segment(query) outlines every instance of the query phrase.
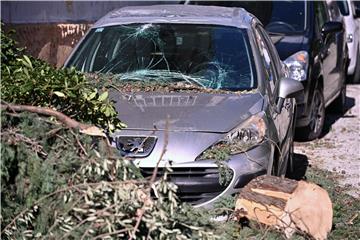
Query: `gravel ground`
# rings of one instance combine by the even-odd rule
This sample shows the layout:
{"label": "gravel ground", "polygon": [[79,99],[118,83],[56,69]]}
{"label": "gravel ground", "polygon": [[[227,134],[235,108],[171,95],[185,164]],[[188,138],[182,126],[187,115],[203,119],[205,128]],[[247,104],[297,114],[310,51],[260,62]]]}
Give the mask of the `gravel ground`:
{"label": "gravel ground", "polygon": [[319,139],[309,142],[295,142],[295,153],[306,155],[308,159],[309,165],[322,169],[337,173],[339,184],[348,188],[348,193],[357,198],[360,198],[360,137],[359,133],[360,123],[360,85],[347,85],[346,113],[340,116],[329,113],[327,113],[323,136]]}

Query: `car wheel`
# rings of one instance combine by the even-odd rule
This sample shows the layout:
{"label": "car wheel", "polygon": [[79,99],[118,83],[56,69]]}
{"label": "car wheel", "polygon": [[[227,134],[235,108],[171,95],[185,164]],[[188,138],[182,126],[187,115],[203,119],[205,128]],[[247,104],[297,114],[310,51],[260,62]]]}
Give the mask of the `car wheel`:
{"label": "car wheel", "polygon": [[313,140],[317,138],[321,135],[323,128],[325,117],[325,103],[323,94],[321,89],[317,88],[314,92],[310,111],[310,121],[309,125],[305,127],[298,130],[299,134],[302,139],[309,140]]}
{"label": "car wheel", "polygon": [[345,112],[346,93],[346,85],[344,85],[341,90],[341,91],[340,95],[336,98],[329,108],[330,111],[331,109],[331,112],[342,114],[346,113]]}

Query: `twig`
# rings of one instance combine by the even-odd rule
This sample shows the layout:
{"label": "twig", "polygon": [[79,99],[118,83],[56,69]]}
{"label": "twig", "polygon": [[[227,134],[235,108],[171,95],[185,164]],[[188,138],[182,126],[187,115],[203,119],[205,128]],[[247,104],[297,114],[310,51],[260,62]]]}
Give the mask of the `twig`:
{"label": "twig", "polygon": [[86,156],[88,156],[88,154],[84,147],[81,143],[77,135],[71,130],[70,129],[70,133],[75,137],[77,143],[85,155]]}
{"label": "twig", "polygon": [[63,137],[57,134],[56,133],[56,137],[57,137],[61,139],[68,144],[71,145],[72,143]]}
{"label": "twig", "polygon": [[2,104],[6,105],[13,113],[17,113],[16,112],[12,107],[11,104],[8,103],[2,100],[1,99]]}
{"label": "twig", "polygon": [[87,219],[85,219],[83,220],[71,229],[72,230],[68,232],[61,237],[60,240],[65,239],[69,236],[72,231],[78,228],[82,225],[87,222]]}
{"label": "twig", "polygon": [[55,134],[59,131],[65,128],[61,127],[58,127],[60,128],[53,129],[46,133],[47,136],[51,136]]}
{"label": "twig", "polygon": [[21,116],[17,113],[4,113],[7,115],[14,117],[19,117]]}
{"label": "twig", "polygon": [[[154,169],[151,177],[149,182],[149,186],[151,187],[155,181],[160,163],[164,156],[167,150],[168,140],[169,121],[167,118],[164,136],[164,145],[158,161]],[[144,201],[144,203],[141,209],[139,210],[140,212],[136,223],[134,227],[133,233],[130,235],[129,240],[132,240],[135,236],[140,224],[144,214],[145,214],[145,208],[146,204],[145,203],[147,201]],[[147,198],[149,199],[150,197],[150,192],[149,190]]]}
{"label": "twig", "polygon": [[[65,215],[72,210],[74,206],[80,202],[80,200],[84,197],[84,193],[82,196],[75,201],[67,211],[65,211],[63,215]],[[55,218],[55,220],[53,224],[49,229],[47,232],[51,234],[51,231],[57,226],[58,222]],[[46,235],[41,238],[44,239],[45,239]]]}
{"label": "twig", "polygon": [[91,229],[92,229],[93,223],[91,223],[89,227],[86,229],[84,233],[80,239],[80,240],[84,240],[85,238],[88,234]]}
{"label": "twig", "polygon": [[355,213],[347,223],[348,225],[352,225],[354,220],[358,217],[358,213],[356,213],[356,215]]}
{"label": "twig", "polygon": [[46,157],[48,154],[44,151],[43,146],[34,140],[20,133],[17,133],[17,130],[12,128],[8,130],[8,131],[0,133],[0,136],[8,136],[10,139],[13,138],[13,140],[17,141],[21,141],[25,143],[31,147],[33,151],[42,155]]}
{"label": "twig", "polygon": [[112,84],[109,84],[110,87],[115,89],[116,90],[121,94],[125,95],[125,97],[128,97],[126,98],[131,99],[132,95],[130,94],[128,94],[123,91],[122,91],[116,86]]}
{"label": "twig", "polygon": [[109,236],[121,233],[128,231],[130,231],[130,229],[125,229],[127,228],[119,230],[109,233],[101,234],[96,236],[93,238],[91,238],[95,240],[97,239],[101,239],[107,236]]}

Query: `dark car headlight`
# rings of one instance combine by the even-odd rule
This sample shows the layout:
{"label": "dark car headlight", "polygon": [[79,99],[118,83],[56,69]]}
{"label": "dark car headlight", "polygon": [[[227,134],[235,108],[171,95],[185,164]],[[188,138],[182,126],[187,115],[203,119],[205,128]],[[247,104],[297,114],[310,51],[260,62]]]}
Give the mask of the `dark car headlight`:
{"label": "dark car headlight", "polygon": [[266,131],[266,126],[265,122],[263,118],[263,114],[259,114],[257,115],[253,115],[240,125],[229,132],[226,137],[219,141],[215,144],[203,152],[199,157],[199,159],[208,159],[225,160],[231,155],[238,154],[249,150],[254,147],[258,145],[264,140]]}

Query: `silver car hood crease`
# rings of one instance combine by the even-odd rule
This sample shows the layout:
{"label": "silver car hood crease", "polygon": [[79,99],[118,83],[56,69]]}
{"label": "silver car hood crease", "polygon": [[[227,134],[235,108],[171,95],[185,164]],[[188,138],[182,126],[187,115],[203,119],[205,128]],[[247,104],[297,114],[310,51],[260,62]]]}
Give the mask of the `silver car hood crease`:
{"label": "silver car hood crease", "polygon": [[263,104],[263,98],[259,93],[245,94],[218,94],[196,93],[171,93],[141,92],[130,95],[126,94],[121,94],[113,92],[110,96],[115,103],[115,107],[119,113],[119,118],[128,126],[127,130],[145,130],[149,131],[158,130],[165,130],[167,120],[169,125],[167,129],[170,131],[201,132],[226,133],[255,113],[261,111]]}

